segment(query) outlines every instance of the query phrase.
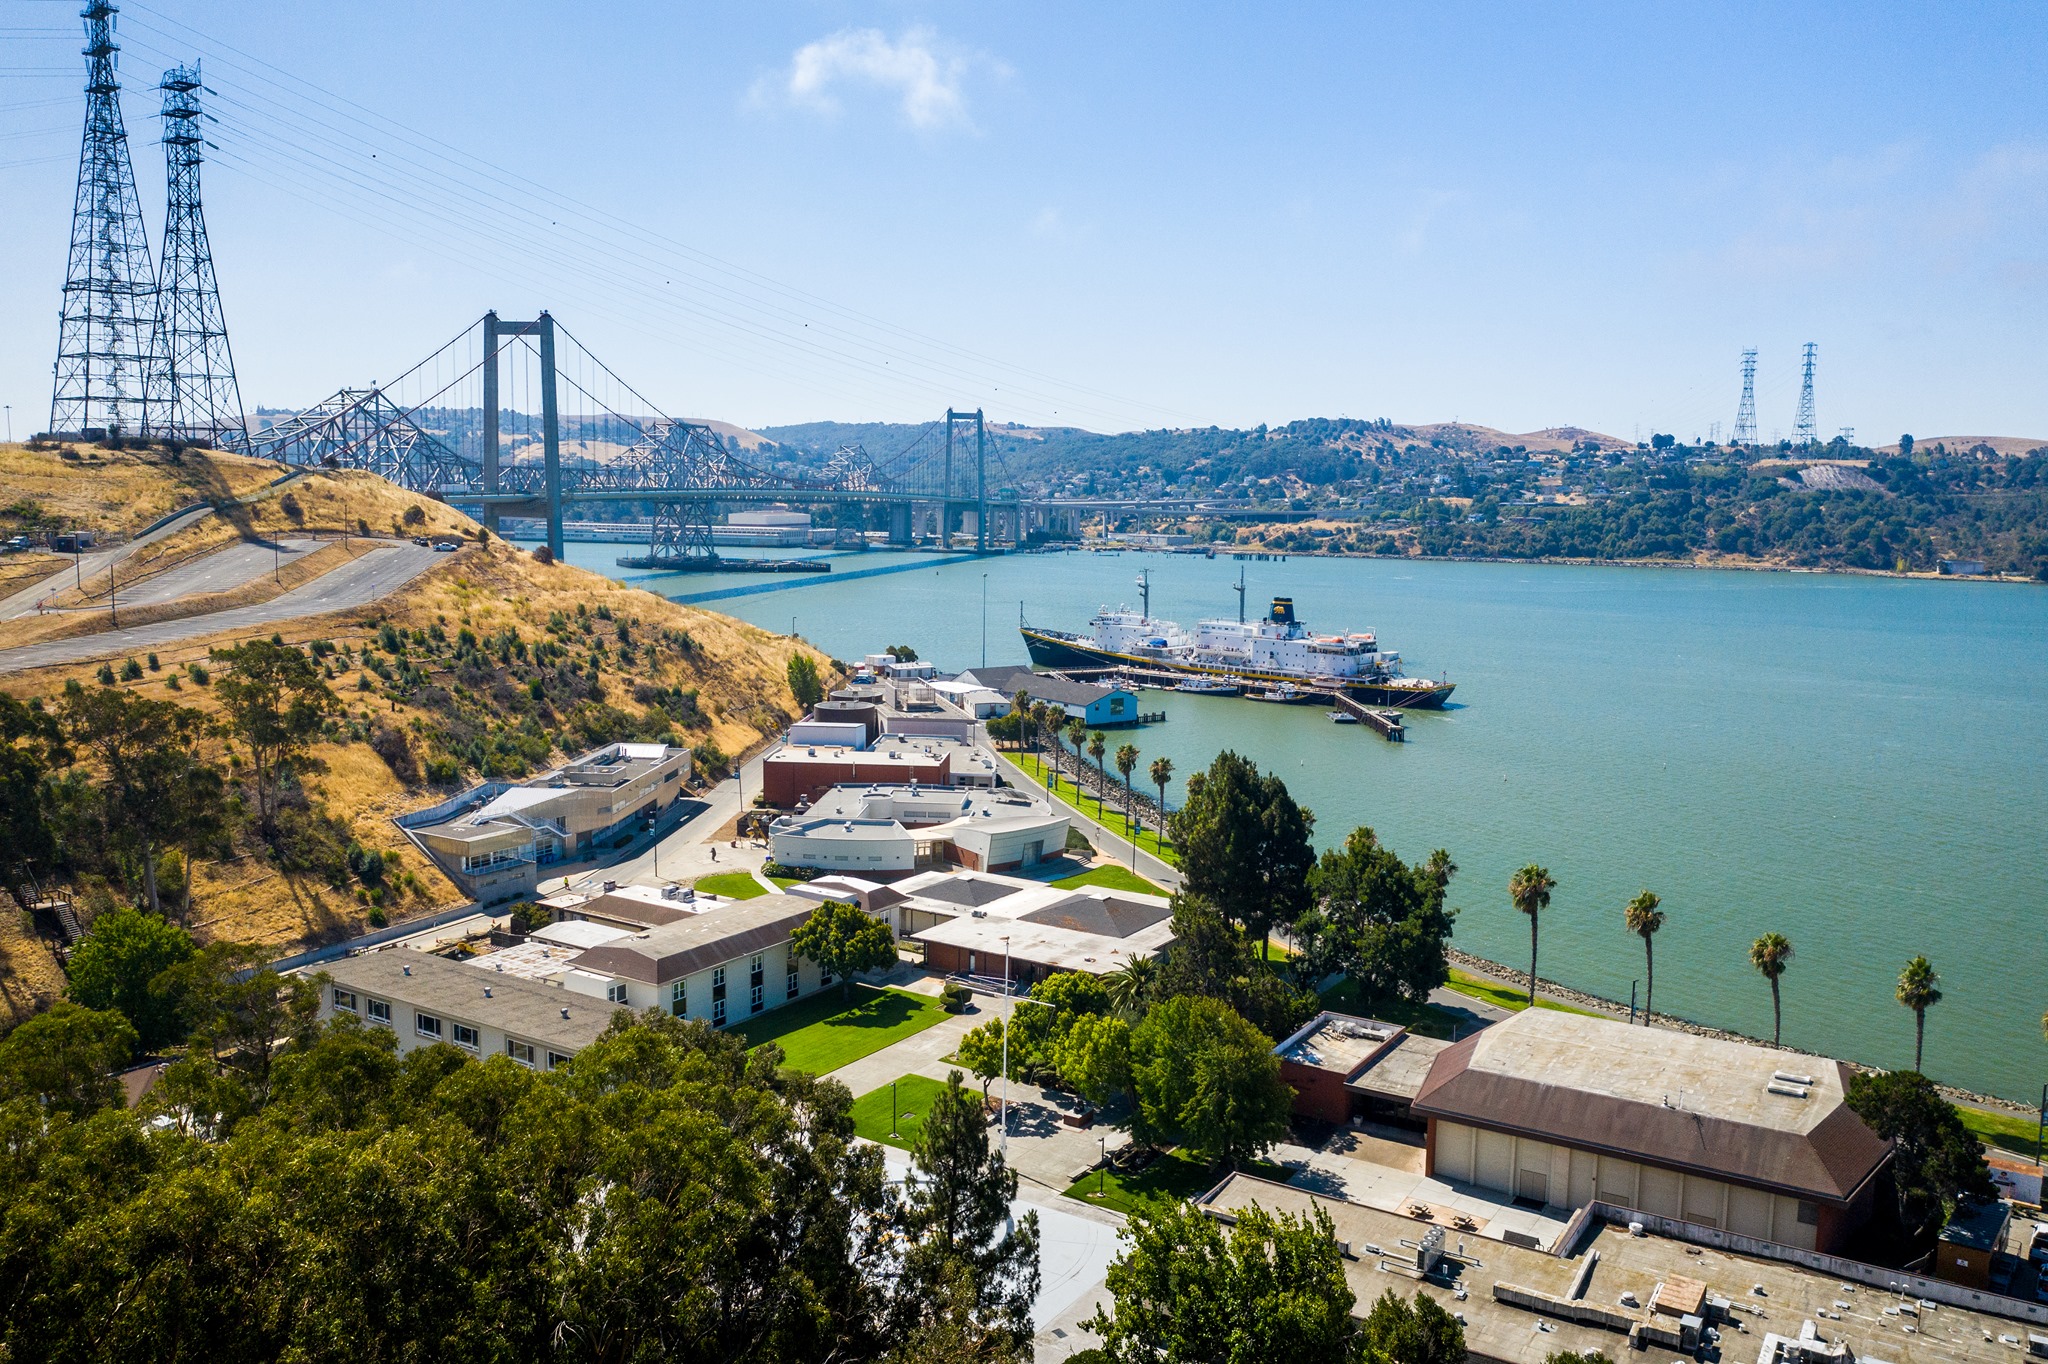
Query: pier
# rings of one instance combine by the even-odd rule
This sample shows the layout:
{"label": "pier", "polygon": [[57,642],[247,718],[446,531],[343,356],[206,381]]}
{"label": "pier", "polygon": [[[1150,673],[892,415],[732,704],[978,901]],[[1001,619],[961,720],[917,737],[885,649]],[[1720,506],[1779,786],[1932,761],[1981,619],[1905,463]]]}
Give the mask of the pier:
{"label": "pier", "polygon": [[[1346,712],[1390,742],[1405,742],[1405,728],[1399,709],[1369,707],[1339,690],[1301,688],[1302,704],[1316,703]],[[1078,681],[1107,681],[1133,688],[1149,688],[1172,691],[1188,674],[1131,666],[1093,668],[1085,667],[1054,670],[1048,674]],[[1144,719],[1164,719],[1162,715]]]}

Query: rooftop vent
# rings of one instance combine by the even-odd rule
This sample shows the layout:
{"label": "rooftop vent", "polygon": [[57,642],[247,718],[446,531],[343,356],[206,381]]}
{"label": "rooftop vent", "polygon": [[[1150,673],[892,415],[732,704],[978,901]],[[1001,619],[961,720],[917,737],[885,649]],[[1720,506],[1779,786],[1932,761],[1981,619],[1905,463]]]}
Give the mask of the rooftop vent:
{"label": "rooftop vent", "polygon": [[1775,1079],[1766,1086],[1768,1092],[1779,1095],[1803,1100],[1809,1097],[1810,1090],[1806,1087],[1800,1085],[1782,1082]]}
{"label": "rooftop vent", "polygon": [[570,1010],[566,1007],[564,1007],[560,1010],[561,1018],[565,1020],[570,1019]]}
{"label": "rooftop vent", "polygon": [[402,974],[408,977],[412,975],[410,965],[402,965]]}
{"label": "rooftop vent", "polygon": [[608,893],[616,891],[618,887],[618,883],[614,880],[606,880],[603,884],[603,888],[604,892]]}
{"label": "rooftop vent", "polygon": [[1798,1086],[1810,1086],[1814,1084],[1814,1079],[1809,1076],[1796,1074],[1782,1070],[1776,1070],[1772,1076],[1775,1081]]}
{"label": "rooftop vent", "polygon": [[488,999],[492,997],[492,987],[488,985],[483,987],[483,996]]}

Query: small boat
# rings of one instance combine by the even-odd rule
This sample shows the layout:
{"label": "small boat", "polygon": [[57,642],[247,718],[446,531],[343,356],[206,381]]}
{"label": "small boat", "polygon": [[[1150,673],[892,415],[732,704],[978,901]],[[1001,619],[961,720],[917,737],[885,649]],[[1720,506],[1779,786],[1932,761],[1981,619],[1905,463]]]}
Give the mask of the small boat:
{"label": "small boat", "polygon": [[1341,710],[1334,710],[1327,713],[1329,719],[1338,724],[1359,724],[1359,718],[1350,712]]}
{"label": "small boat", "polygon": [[1299,704],[1316,699],[1315,694],[1303,690],[1286,681],[1262,690],[1253,690],[1246,693],[1246,699],[1281,704]]}
{"label": "small boat", "polygon": [[1241,683],[1221,678],[1191,677],[1183,680],[1174,686],[1173,690],[1180,693],[1199,695],[1226,696],[1234,697],[1242,694],[1244,689]]}

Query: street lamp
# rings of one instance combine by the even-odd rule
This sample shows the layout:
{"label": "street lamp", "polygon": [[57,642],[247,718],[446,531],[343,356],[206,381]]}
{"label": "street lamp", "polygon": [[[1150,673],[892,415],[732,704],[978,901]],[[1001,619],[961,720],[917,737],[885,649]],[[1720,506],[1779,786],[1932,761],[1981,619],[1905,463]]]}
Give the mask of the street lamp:
{"label": "street lamp", "polygon": [[1005,963],[1003,987],[1004,1015],[1002,1061],[1003,1081],[1000,1116],[1001,1134],[1000,1143],[1001,1153],[1007,1166],[1007,1142],[1008,1130],[1007,1117],[1009,1076],[1008,1069],[1008,1047],[1013,1011],[1010,1000],[1011,961],[1010,936],[1004,935],[1002,939],[1005,950]]}
{"label": "street lamp", "polygon": [[1099,1171],[1098,1200],[1106,1195],[1106,1136],[1099,1136]]}

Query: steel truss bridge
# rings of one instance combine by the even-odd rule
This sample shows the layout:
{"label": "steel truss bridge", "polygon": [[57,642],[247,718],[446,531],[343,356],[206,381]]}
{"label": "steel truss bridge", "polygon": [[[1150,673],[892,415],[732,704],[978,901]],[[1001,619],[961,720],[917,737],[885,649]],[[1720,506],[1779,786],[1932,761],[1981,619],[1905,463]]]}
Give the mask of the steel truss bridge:
{"label": "steel truss bridge", "polygon": [[841,447],[815,475],[770,469],[710,425],[669,417],[620,379],[545,311],[530,321],[507,320],[492,311],[391,384],[341,390],[313,407],[252,434],[250,453],[294,465],[367,470],[410,490],[472,510],[494,531],[503,515],[543,518],[550,551],[562,555],[564,508],[572,504],[641,504],[652,511],[648,553],[625,562],[644,567],[698,568],[717,562],[710,529],[727,506],[795,501],[853,507],[864,529],[871,508],[887,509],[889,544],[989,553],[1047,534],[1075,534],[1077,510],[1067,504],[1022,499],[1014,489],[989,487],[990,440],[983,412],[949,410],[903,448],[877,460],[859,444]]}

